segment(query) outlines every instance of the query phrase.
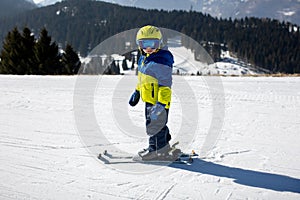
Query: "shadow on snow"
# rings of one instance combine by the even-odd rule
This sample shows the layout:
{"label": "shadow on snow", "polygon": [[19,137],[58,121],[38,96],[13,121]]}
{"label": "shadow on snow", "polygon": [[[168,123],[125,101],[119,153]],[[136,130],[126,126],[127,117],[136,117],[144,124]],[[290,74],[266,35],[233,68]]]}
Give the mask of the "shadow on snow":
{"label": "shadow on snow", "polygon": [[211,175],[220,177],[224,177],[234,179],[234,182],[240,184],[248,186],[267,189],[276,191],[285,192],[289,192],[300,193],[300,179],[293,178],[288,176],[281,175],[244,169],[231,167],[218,164],[211,162],[206,161],[199,159],[194,159],[193,165],[185,165],[171,164],[170,167],[172,167],[198,173]]}

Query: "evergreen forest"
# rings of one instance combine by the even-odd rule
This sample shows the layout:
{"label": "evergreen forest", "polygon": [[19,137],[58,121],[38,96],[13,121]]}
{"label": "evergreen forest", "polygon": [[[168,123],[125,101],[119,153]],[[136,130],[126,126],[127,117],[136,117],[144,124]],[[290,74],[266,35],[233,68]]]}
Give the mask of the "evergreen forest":
{"label": "evergreen forest", "polygon": [[8,33],[4,43],[0,55],[1,60],[0,65],[0,73],[5,74],[11,74],[24,75],[28,74],[43,75],[70,75],[77,74],[81,64],[78,56],[71,45],[67,44],[63,52],[60,52],[59,48],[56,42],[52,42],[52,38],[48,35],[48,31],[44,28],[40,31],[39,38],[36,40],[34,36],[28,27],[24,28],[22,34],[16,27]]}
{"label": "evergreen forest", "polygon": [[[68,44],[83,56],[88,55],[90,51],[100,43],[111,36],[124,31],[150,24],[160,27],[171,29],[182,33],[190,37],[207,48],[215,61],[220,60],[220,49],[230,50],[236,57],[253,65],[259,67],[266,69],[273,73],[300,73],[300,27],[294,24],[266,18],[261,19],[257,18],[229,19],[218,19],[205,14],[193,11],[176,11],[148,10],[130,7],[126,7],[98,1],[86,0],[66,0],[50,6],[35,9],[11,18],[0,19],[0,38],[3,40],[1,48],[5,50],[7,37],[11,37],[14,27],[28,27],[35,37],[38,38],[41,27],[45,27],[56,42],[63,48]],[[60,70],[54,68],[51,73],[60,73],[61,67]],[[40,48],[35,46],[32,50],[36,51]],[[2,62],[4,62],[4,54],[1,55]],[[47,71],[40,71],[41,74],[48,73]],[[23,33],[23,37],[30,37]],[[24,55],[18,55],[26,57],[25,52]],[[21,66],[22,58],[19,62]]]}

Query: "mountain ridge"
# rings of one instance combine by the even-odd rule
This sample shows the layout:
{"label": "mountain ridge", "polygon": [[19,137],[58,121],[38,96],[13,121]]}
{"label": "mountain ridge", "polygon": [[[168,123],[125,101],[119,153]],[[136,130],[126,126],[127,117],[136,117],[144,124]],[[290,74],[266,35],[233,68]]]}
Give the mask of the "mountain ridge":
{"label": "mountain ridge", "polygon": [[28,0],[1,0],[0,3],[0,17],[9,17],[31,10],[35,8],[37,8],[37,6],[32,0],[26,1]]}
{"label": "mountain ridge", "polygon": [[[258,1],[244,0],[187,0],[184,1],[180,0],[154,0],[150,1],[146,0],[100,0],[106,2],[127,6],[136,7],[146,9],[161,9],[170,11],[175,9],[176,10],[183,10],[188,11],[190,10],[204,13],[209,14],[214,17],[221,18],[229,18],[238,19],[246,17],[250,17],[267,18],[276,19],[282,21],[288,21],[300,25],[300,0],[262,0]],[[62,0],[45,0],[38,4],[40,6],[45,6],[53,4]]]}
{"label": "mountain ridge", "polygon": [[[238,58],[243,59],[247,62],[267,69],[271,71],[293,73],[300,71],[299,65],[300,59],[298,54],[300,45],[300,27],[284,22],[279,22],[278,20],[251,18],[246,18],[243,20],[219,19],[198,12],[178,11],[170,11],[148,10],[137,8],[121,6],[114,4],[97,1],[84,0],[74,0],[70,1],[63,1],[54,5],[49,6],[36,9],[28,13],[17,16],[10,20],[0,20],[0,36],[3,41],[9,31],[15,26],[22,28],[27,25],[38,38],[38,31],[43,27],[46,27],[52,37],[62,46],[68,42],[78,51],[85,56],[102,41],[120,32],[151,24],[180,32],[192,38],[206,48],[216,62],[220,57],[220,50],[224,48],[236,54]],[[189,49],[194,49],[193,44],[185,43]]]}

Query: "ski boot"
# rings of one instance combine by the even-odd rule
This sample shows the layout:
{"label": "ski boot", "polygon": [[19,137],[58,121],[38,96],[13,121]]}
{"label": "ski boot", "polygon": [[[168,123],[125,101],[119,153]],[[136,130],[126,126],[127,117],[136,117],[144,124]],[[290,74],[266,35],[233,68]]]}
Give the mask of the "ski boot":
{"label": "ski boot", "polygon": [[173,160],[173,156],[170,154],[169,153],[171,150],[171,148],[169,144],[166,145],[166,146],[158,150],[153,151],[153,149],[151,152],[150,148],[144,149],[142,151],[138,152],[138,154],[142,159],[143,160],[147,161],[156,160]]}

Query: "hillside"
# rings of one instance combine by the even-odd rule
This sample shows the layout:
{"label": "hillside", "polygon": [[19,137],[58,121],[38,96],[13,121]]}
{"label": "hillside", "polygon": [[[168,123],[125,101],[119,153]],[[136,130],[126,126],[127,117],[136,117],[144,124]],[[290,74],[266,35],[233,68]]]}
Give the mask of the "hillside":
{"label": "hillside", "polygon": [[[219,60],[221,50],[228,50],[236,54],[237,58],[250,63],[256,66],[262,67],[274,72],[300,73],[300,55],[296,53],[300,51],[300,30],[299,26],[268,19],[248,18],[237,20],[218,19],[196,12],[147,10],[129,7],[125,7],[99,1],[79,0],[69,0],[49,6],[40,8],[9,20],[0,20],[0,36],[3,41],[8,32],[16,25],[21,28],[27,24],[36,36],[39,31],[42,27],[46,27],[52,37],[62,46],[68,41],[83,56],[85,56],[102,41],[113,35],[129,29],[140,27],[146,24],[150,24],[178,31],[191,37],[206,48],[216,62]],[[188,48],[193,49],[193,44],[183,44]]]}
{"label": "hillside", "polygon": [[203,7],[202,12],[211,14],[213,16],[221,18],[238,18],[238,19],[246,17],[250,17],[267,18],[276,19],[282,21],[288,21],[300,25],[300,1],[296,0],[261,0],[257,1],[249,0],[215,0],[205,1],[203,0]]}
{"label": "hillside", "polygon": [[33,2],[30,2],[26,0],[1,0],[0,3],[0,18],[5,17],[9,17],[22,13],[26,11],[31,10],[37,7]]}
{"label": "hillside", "polygon": [[[281,21],[288,21],[300,25],[300,1],[296,0],[262,0],[258,1],[248,0],[208,0],[210,1],[202,0],[163,0],[165,1],[157,0],[103,0],[101,1],[109,2],[121,5],[141,8],[148,9],[160,9],[172,11],[173,10],[183,10],[187,11],[191,10],[195,11],[209,14],[214,17],[223,18],[236,18],[238,19],[246,17],[253,17],[277,19]],[[44,0],[38,5],[43,6],[52,4],[62,0]]]}
{"label": "hillside", "polygon": [[240,5],[239,7],[234,14],[236,16],[232,16],[235,17],[240,18],[248,16],[249,17],[253,16],[257,17],[270,18],[277,19],[281,21],[287,21],[300,25],[300,1],[298,0],[270,0],[251,1],[247,0],[249,1],[244,1],[245,3]]}

